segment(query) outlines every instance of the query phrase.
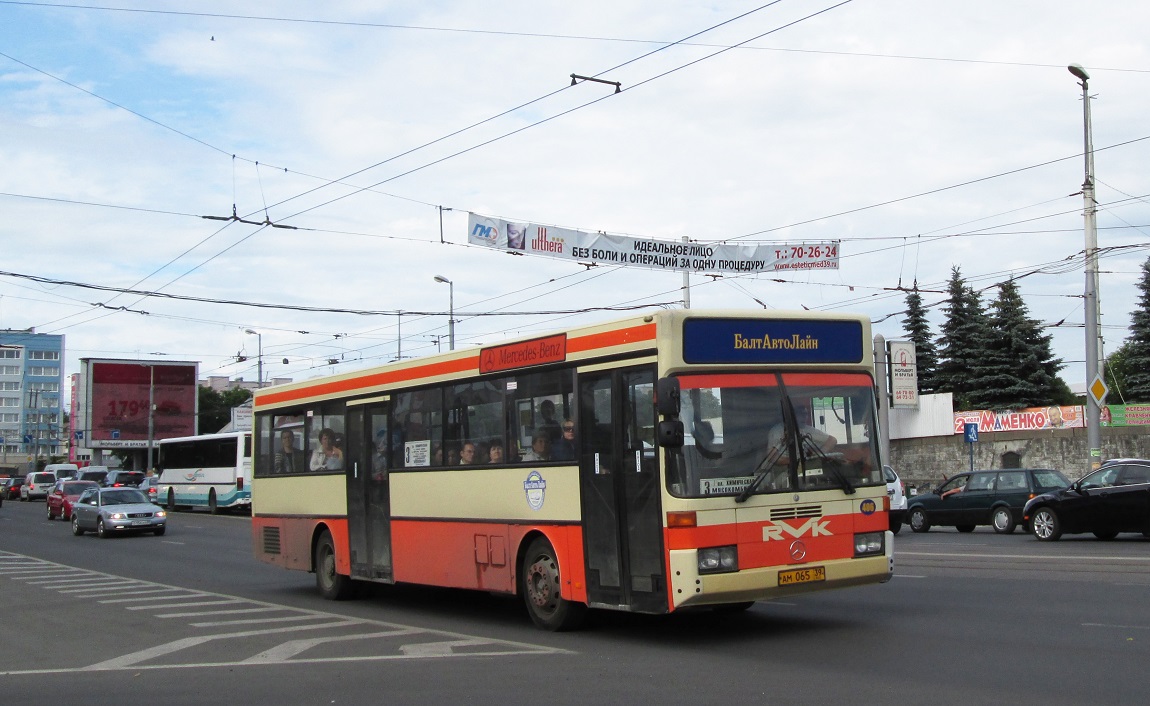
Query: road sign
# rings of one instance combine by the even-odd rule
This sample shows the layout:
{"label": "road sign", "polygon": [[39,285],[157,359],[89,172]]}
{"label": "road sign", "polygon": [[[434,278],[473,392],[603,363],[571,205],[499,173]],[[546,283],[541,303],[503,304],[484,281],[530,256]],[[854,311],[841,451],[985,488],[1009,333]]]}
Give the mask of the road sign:
{"label": "road sign", "polygon": [[1088,387],[1089,394],[1100,408],[1103,404],[1105,399],[1109,391],[1108,387],[1103,379],[1101,375],[1097,375]]}
{"label": "road sign", "polygon": [[978,443],[978,424],[976,423],[968,422],[964,424],[964,440],[968,443]]}
{"label": "road sign", "polygon": [[111,438],[114,440],[118,440],[120,437],[120,430],[116,429],[112,429],[114,430],[111,430]]}
{"label": "road sign", "polygon": [[74,432],[74,438],[77,440],[82,440],[84,436],[84,432],[81,430],[79,430]]}
{"label": "road sign", "polygon": [[33,436],[31,435],[24,435],[23,438],[23,443],[26,444],[32,444],[33,442]]}

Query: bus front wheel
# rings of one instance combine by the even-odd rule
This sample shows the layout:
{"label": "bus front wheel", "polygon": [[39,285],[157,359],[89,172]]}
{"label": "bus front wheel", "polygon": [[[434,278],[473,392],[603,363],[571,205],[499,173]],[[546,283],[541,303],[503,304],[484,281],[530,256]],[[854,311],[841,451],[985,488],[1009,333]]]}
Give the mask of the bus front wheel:
{"label": "bus front wheel", "polygon": [[210,514],[215,515],[219,513],[219,509],[217,503],[217,496],[214,488],[209,490],[208,502],[208,506]]}
{"label": "bus front wheel", "polygon": [[545,538],[540,537],[532,541],[523,559],[521,570],[521,590],[529,615],[537,627],[552,631],[564,631],[578,628],[585,618],[587,606],[561,598],[561,575],[555,551]]}
{"label": "bus front wheel", "polygon": [[334,542],[330,533],[325,530],[317,542],[314,554],[314,566],[317,587],[321,595],[328,600],[344,600],[352,596],[352,582],[350,577],[336,573],[336,555]]}
{"label": "bus front wheel", "polygon": [[176,506],[174,490],[170,488],[167,495],[167,509],[169,512],[173,512],[176,510]]}

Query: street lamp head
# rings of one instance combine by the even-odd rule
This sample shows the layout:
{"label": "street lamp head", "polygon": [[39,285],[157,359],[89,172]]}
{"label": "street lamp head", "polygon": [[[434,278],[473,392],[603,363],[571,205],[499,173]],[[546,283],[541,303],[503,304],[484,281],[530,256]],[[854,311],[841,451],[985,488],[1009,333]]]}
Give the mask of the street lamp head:
{"label": "street lamp head", "polygon": [[245,329],[245,331],[244,332],[248,334],[259,335],[258,332],[255,331],[251,329]]}
{"label": "street lamp head", "polygon": [[1085,69],[1080,64],[1071,64],[1067,67],[1068,71],[1085,83],[1089,80],[1089,76]]}
{"label": "street lamp head", "polygon": [[437,282],[442,283],[446,283],[451,284],[451,280],[448,279],[440,275],[435,275],[433,279]]}

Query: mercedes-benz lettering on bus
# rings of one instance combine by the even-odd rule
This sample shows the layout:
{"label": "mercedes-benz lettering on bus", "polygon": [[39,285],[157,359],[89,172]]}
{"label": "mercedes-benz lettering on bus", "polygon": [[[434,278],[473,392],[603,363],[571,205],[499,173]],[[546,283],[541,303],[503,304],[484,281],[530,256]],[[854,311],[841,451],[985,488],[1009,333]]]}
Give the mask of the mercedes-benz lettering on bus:
{"label": "mercedes-benz lettering on bus", "polygon": [[249,509],[251,504],[250,472],[252,455],[251,432],[231,432],[167,439],[160,441],[159,467],[161,471],[157,486],[157,502],[165,504],[170,511],[180,507],[206,507],[214,514],[222,509]]}
{"label": "mercedes-benz lettering on bus", "polygon": [[254,553],[265,562],[316,573],[318,589],[330,599],[347,597],[353,581],[400,582],[520,594],[534,623],[548,629],[574,628],[588,607],[661,614],[692,606],[747,607],[756,600],[889,580],[893,567],[885,488],[879,453],[869,321],[859,317],[810,313],[666,311],[626,320],[259,390],[255,395]]}

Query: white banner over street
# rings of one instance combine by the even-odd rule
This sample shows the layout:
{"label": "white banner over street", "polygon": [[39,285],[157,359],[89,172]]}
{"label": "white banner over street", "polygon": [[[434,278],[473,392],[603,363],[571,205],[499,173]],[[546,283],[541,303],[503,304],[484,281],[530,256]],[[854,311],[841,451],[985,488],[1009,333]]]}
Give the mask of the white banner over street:
{"label": "white banner over street", "polygon": [[793,270],[839,269],[839,241],[803,243],[742,245],[677,242],[596,233],[489,218],[469,213],[469,243],[512,252],[549,256],[574,262],[624,265],[679,272],[705,273],[724,272],[754,273]]}

